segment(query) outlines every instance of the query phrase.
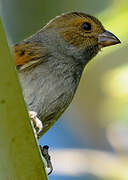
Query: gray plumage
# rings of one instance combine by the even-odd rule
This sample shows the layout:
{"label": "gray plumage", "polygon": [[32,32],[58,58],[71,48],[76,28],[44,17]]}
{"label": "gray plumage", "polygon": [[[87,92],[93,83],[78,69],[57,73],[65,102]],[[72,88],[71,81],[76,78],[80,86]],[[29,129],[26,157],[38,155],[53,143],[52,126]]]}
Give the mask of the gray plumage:
{"label": "gray plumage", "polygon": [[[40,135],[44,134],[56,121],[70,104],[72,100],[79,83],[81,76],[85,66],[99,51],[103,47],[112,45],[120,43],[119,39],[111,33],[105,30],[99,20],[92,16],[84,14],[85,13],[72,12],[57,17],[48,23],[45,27],[35,34],[26,40],[20,43],[15,45],[14,51],[17,67],[19,70],[19,76],[23,90],[24,97],[29,111],[33,111],[37,112],[38,116],[43,124],[43,129]],[[83,22],[85,26],[83,26]]]}

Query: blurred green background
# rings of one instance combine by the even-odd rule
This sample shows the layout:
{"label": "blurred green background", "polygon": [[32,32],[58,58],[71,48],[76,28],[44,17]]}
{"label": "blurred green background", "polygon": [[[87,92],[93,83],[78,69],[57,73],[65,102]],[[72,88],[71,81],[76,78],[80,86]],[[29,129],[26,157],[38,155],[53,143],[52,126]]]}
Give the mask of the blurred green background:
{"label": "blurred green background", "polygon": [[103,49],[93,61],[92,60],[85,69],[81,82],[74,99],[71,105],[60,120],[55,125],[40,141],[41,144],[46,143],[52,147],[52,151],[55,171],[49,179],[54,180],[77,180],[128,180],[128,129],[128,49],[128,0],[94,0],[68,0],[62,1],[56,0],[52,1],[34,0],[0,0],[0,11],[8,38],[10,44],[21,41],[31,35],[42,27],[52,18],[64,12],[71,11],[82,11],[97,16],[102,22],[107,30],[112,32],[121,40],[122,44],[116,46]]}

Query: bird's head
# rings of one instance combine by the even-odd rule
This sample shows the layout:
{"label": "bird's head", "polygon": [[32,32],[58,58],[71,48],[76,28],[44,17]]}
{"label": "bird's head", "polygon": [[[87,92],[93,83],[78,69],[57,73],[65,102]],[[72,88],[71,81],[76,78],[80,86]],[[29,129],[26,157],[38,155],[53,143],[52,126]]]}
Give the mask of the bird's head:
{"label": "bird's head", "polygon": [[97,54],[100,49],[104,47],[114,45],[120,43],[120,40],[113,34],[105,29],[99,20],[93,16],[84,13],[76,12],[72,12],[70,13],[63,14],[60,16],[58,16],[52,20],[47,24],[45,28],[48,29],[53,29],[60,34],[62,38],[66,41],[70,50],[70,52],[72,51],[74,54],[75,52],[71,50],[73,49],[74,48],[83,53],[85,57],[86,61],[88,61]]}

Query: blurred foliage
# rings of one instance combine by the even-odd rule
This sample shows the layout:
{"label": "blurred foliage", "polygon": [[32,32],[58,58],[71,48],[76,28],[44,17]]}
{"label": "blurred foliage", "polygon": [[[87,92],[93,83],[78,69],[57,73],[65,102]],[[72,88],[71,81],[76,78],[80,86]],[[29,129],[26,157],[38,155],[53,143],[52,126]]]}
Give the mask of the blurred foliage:
{"label": "blurred foliage", "polygon": [[[106,29],[112,32],[121,40],[122,44],[116,46],[103,49],[101,53],[86,67],[78,90],[74,100],[64,117],[67,121],[68,127],[77,134],[78,139],[87,147],[94,149],[110,151],[117,153],[118,157],[122,156],[127,157],[128,148],[126,147],[127,141],[123,142],[119,138],[126,139],[127,137],[127,133],[122,134],[122,128],[125,127],[128,131],[128,63],[127,52],[128,37],[127,33],[128,27],[128,0],[105,0],[107,1],[99,0],[68,0],[62,1],[56,0],[52,1],[48,0],[47,1],[37,0],[1,0],[2,4],[1,9],[2,16],[4,20],[6,29],[10,42],[13,43],[21,40],[31,35],[42,27],[47,22],[52,18],[61,13],[73,10],[74,11],[81,11],[95,15],[102,21]],[[126,172],[127,166],[124,161],[125,157],[120,163],[123,165],[121,174],[118,169],[114,170],[113,174],[110,180],[128,180],[128,175]],[[114,130],[117,126],[116,134]],[[105,180],[109,178],[104,176]],[[95,174],[97,176],[96,171]]]}

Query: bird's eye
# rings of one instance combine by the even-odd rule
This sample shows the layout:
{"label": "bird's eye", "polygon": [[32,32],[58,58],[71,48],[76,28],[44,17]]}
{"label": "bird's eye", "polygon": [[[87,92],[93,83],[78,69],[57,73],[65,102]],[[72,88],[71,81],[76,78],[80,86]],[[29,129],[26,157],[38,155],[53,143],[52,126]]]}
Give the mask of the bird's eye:
{"label": "bird's eye", "polygon": [[91,24],[87,22],[85,22],[81,25],[82,29],[83,29],[87,31],[90,31],[91,29]]}

